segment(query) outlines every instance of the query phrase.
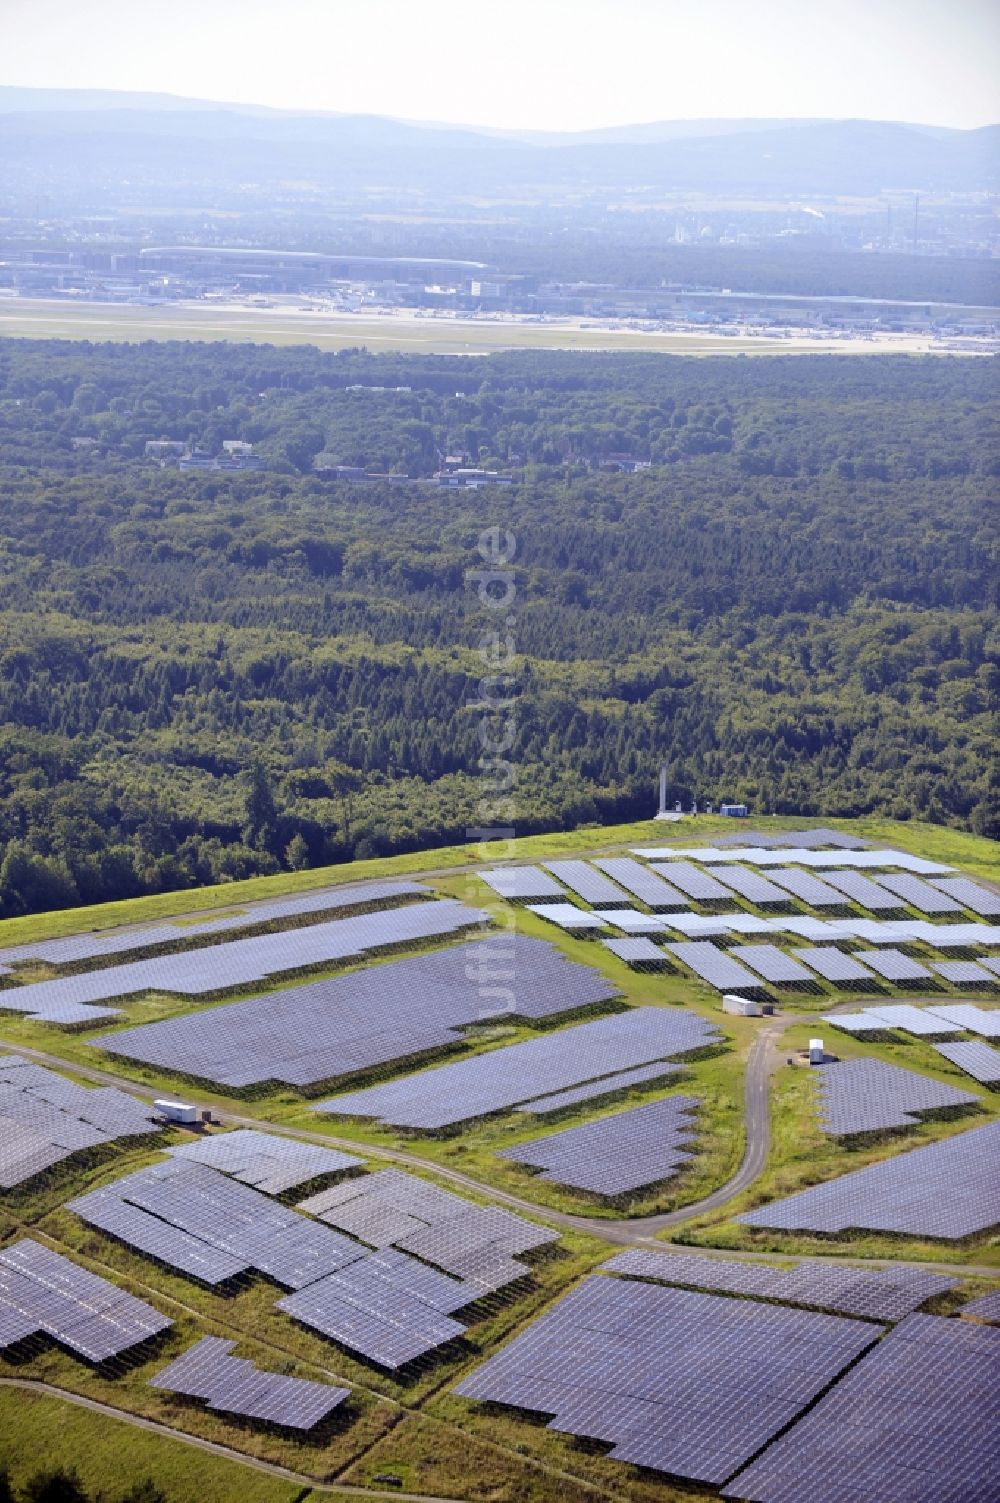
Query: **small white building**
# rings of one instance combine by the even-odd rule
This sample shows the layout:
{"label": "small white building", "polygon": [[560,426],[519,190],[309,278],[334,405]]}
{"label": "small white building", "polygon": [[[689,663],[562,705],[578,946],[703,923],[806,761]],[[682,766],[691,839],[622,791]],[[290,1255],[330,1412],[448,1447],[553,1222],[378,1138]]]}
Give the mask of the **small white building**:
{"label": "small white building", "polygon": [[824,1063],[825,1059],[823,1040],[814,1038],[809,1040],[809,1048],[808,1052],[810,1065],[819,1065]]}
{"label": "small white building", "polygon": [[722,1001],[723,1011],[730,1014],[745,1016],[762,1016],[762,1005],[757,1001],[734,994],[723,994]]}

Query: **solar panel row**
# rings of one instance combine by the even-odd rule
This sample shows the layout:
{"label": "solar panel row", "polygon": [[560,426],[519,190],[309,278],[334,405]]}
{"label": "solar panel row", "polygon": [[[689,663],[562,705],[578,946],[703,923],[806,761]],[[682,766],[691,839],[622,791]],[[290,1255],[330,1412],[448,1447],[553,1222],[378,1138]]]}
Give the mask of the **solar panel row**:
{"label": "solar panel row", "polygon": [[93,1005],[154,990],[187,996],[202,996],[264,981],[268,977],[423,939],[444,938],[487,921],[487,914],[452,900],[436,900],[317,924],[307,928],[242,939],[219,945],[7,989],[0,992],[0,1009],[30,1014],[43,1021],[69,1026],[117,1015],[118,1009]]}
{"label": "solar panel row", "polygon": [[901,907],[901,900],[897,895],[880,886],[877,882],[857,871],[848,869],[837,871],[828,871],[825,875],[825,881],[851,900],[873,912],[889,912],[897,910]]}
{"label": "solar panel row", "polygon": [[664,1080],[681,1072],[681,1067],[660,1062],[654,1064],[620,1072],[569,1090],[536,1099],[515,1109],[521,1114],[544,1115],[557,1112],[582,1101],[594,1100],[640,1084]]}
{"label": "solar panel row", "polygon": [[606,924],[602,915],[581,909],[568,902],[548,903],[526,905],[530,911],[569,932],[591,930],[606,930]]}
{"label": "solar panel row", "polygon": [[152,1107],[114,1088],[85,1088],[57,1074],[11,1054],[0,1056],[0,1189],[11,1189],[77,1152],[125,1138],[158,1132]]}
{"label": "solar panel row", "polygon": [[934,1016],[952,1024],[964,1031],[975,1033],[988,1038],[1000,1038],[1000,1008],[986,1011],[977,1006],[968,1004],[956,1004],[954,1005],[934,1005],[926,1010]]}
{"label": "solar panel row", "polygon": [[939,891],[981,917],[1000,917],[1000,895],[985,888],[964,877],[951,877],[940,880],[935,880],[932,885]]}
{"label": "solar panel row", "polygon": [[47,1335],[91,1363],[102,1363],[150,1339],[171,1326],[172,1322],[149,1305],[30,1238],[26,1238],[0,1251],[0,1347],[5,1348],[38,1333]]}
{"label": "solar panel row", "polygon": [[467,1328],[448,1313],[469,1301],[469,1292],[456,1281],[425,1266],[405,1254],[391,1250],[372,1254],[278,1301],[278,1308],[302,1323],[357,1353],[379,1366],[394,1371],[463,1335]]}
{"label": "solar panel row", "polygon": [[880,873],[878,881],[881,886],[905,901],[908,906],[930,915],[961,912],[961,904],[938,890],[927,881],[908,873],[899,874]]}
{"label": "solar panel row", "polygon": [[557,1235],[496,1206],[481,1207],[404,1172],[390,1168],[348,1181],[302,1202],[301,1208],[312,1212],[328,1224],[361,1239],[381,1250],[394,1245],[460,1278],[465,1293],[462,1304],[491,1293],[528,1275],[529,1267],[514,1256],[557,1241]]}
{"label": "solar panel row", "polygon": [[917,981],[933,981],[932,973],[922,964],[894,948],[879,950],[865,950],[857,952],[859,960],[869,966],[885,979],[895,984]]}
{"label": "solar panel row", "polygon": [[708,865],[706,870],[715,880],[739,894],[750,902],[760,906],[789,905],[789,894],[758,873],[746,869],[738,865]]}
{"label": "solar panel row", "polygon": [[388,902],[426,894],[426,887],[411,881],[371,881],[254,904],[242,911],[214,917],[208,912],[194,922],[161,924],[115,931],[91,933],[44,941],[0,950],[0,969],[22,961],[40,961],[54,965],[63,965],[185,941],[189,942],[220,933],[249,928],[315,913],[331,912],[341,908]]}
{"label": "solar panel row", "polygon": [[[942,875],[955,869],[949,866],[893,849],[854,851],[839,850],[828,851],[791,847],[776,851],[760,847],[741,846],[725,848],[711,847],[677,848],[636,848],[632,853],[654,863],[658,861],[674,862],[687,859],[705,863],[726,862],[746,862],[767,867],[783,866],[790,863],[821,870],[894,868],[918,875]],[[940,890],[948,892],[947,885]]]}
{"label": "solar panel row", "polygon": [[972,1316],[989,1323],[1000,1323],[1000,1290],[996,1290],[963,1306],[958,1313],[963,1316]]}
{"label": "solar panel row", "polygon": [[937,1052],[980,1083],[991,1086],[1000,1085],[1000,1053],[985,1043],[977,1041],[934,1045]]}
{"label": "solar panel row", "polygon": [[614,939],[601,941],[605,947],[619,959],[631,966],[642,968],[662,968],[668,965],[668,960],[662,949],[645,937]]}
{"label": "solar panel row", "polygon": [[876,1059],[862,1058],[821,1065],[813,1072],[818,1083],[820,1123],[822,1130],[835,1137],[915,1126],[925,1112],[975,1105],[979,1102],[976,1096],[895,1065]]}
{"label": "solar panel row", "polygon": [[770,871],[771,881],[814,908],[841,908],[845,906],[843,894],[823,880],[812,873],[791,867],[781,867]]}
{"label": "solar panel row", "polygon": [[871,843],[859,837],[832,830],[827,827],[816,827],[807,831],[771,830],[767,831],[744,829],[737,834],[722,837],[719,841],[720,847],[745,845],[754,840],[759,846],[780,848],[790,846],[802,849],[815,849],[826,847],[847,850],[868,849]]}
{"label": "solar panel row", "polygon": [[751,1226],[836,1233],[855,1228],[954,1240],[988,1229],[1000,1222],[1000,1175],[996,1172],[1000,1150],[1000,1122],[992,1122],[869,1166],[736,1217],[740,1223]]}
{"label": "solar panel row", "polygon": [[172,1157],[69,1202],[67,1207],[87,1222],[193,1277],[213,1285],[255,1269],[288,1289],[298,1289],[364,1254],[365,1249],[330,1229],[307,1219],[208,1166]]}
{"label": "solar panel row", "polygon": [[690,1116],[701,1105],[697,1099],[684,1096],[671,1096],[501,1151],[500,1157],[542,1170],[540,1178],[606,1197],[620,1196],[672,1177],[680,1166],[693,1156],[679,1145],[688,1144],[697,1129]]}
{"label": "solar panel row", "polygon": [[666,945],[666,949],[679,960],[712,986],[721,991],[758,991],[762,985],[760,977],[754,975],[741,964],[709,942],[684,942]]}
{"label": "solar panel row", "polygon": [[583,860],[568,859],[547,861],[544,866],[567,887],[585,901],[595,906],[617,906],[627,902],[627,893],[606,875],[600,872]]}
{"label": "solar panel row", "polygon": [[856,1503],[864,1498],[905,1503],[989,1503],[997,1498],[997,1395],[1000,1378],[1000,1330],[916,1313],[901,1323],[820,1399],[819,1403],[723,1490],[723,1497],[761,1503]]}
{"label": "solar panel row", "polygon": [[932,1297],[955,1287],[958,1279],[920,1269],[901,1266],[888,1269],[857,1269],[816,1260],[805,1261],[790,1269],[704,1256],[629,1249],[601,1265],[606,1272],[664,1283],[821,1308],[843,1314],[890,1322],[898,1322]]}
{"label": "solar panel row", "polygon": [[731,953],[737,960],[744,962],[767,981],[776,984],[814,984],[809,971],[803,966],[772,944],[765,943],[734,947]]}
{"label": "solar panel row", "polygon": [[853,1014],[828,1014],[821,1020],[850,1033],[880,1032],[890,1029],[897,1029],[921,1037],[938,1037],[959,1033],[963,1029],[958,1022],[951,1020],[938,1009],[920,1009],[910,1004],[888,1004],[868,1008]]}
{"label": "solar panel row", "polygon": [[689,899],[648,867],[629,856],[594,861],[597,867],[635,897],[652,909],[682,909],[689,907]]}
{"label": "solar panel row", "polygon": [[310,1431],[350,1395],[349,1389],[263,1371],[249,1361],[231,1356],[236,1341],[207,1336],[203,1338],[150,1380],[150,1386],[202,1400],[212,1410],[260,1420],[295,1430]]}
{"label": "solar panel row", "polygon": [[699,1482],[719,1485],[783,1428],[876,1339],[878,1328],[858,1321],[597,1276],[579,1285],[515,1340],[457,1387],[459,1396],[552,1415],[549,1428],[612,1444],[611,1457]]}
{"label": "solar panel row", "polygon": [[504,1014],[530,1019],[542,1018],[603,1002],[618,994],[614,985],[591,968],[572,963],[547,942],[518,935],[501,935],[211,1009],[105,1036],[96,1044],[115,1054],[238,1089],[278,1081],[301,1087],[458,1045],[467,1025]]}
{"label": "solar panel row", "polygon": [[626,1069],[664,1059],[682,1056],[718,1040],[718,1030],[692,1013],[654,1008],[637,1008],[397,1080],[325,1101],[315,1109],[333,1114],[370,1117],[399,1126],[432,1131],[496,1112]]}
{"label": "solar panel row", "polygon": [[565,896],[562,888],[549,874],[534,866],[507,867],[479,873],[482,880],[498,895],[511,902],[528,901],[560,900]]}
{"label": "solar panel row", "polygon": [[731,891],[714,877],[705,871],[689,862],[678,860],[665,865],[653,864],[653,871],[670,882],[691,898],[703,902],[731,901]]}
{"label": "solar panel row", "polygon": [[218,1169],[267,1194],[276,1195],[316,1178],[360,1166],[363,1160],[340,1151],[248,1129],[238,1129],[167,1150],[174,1156]]}

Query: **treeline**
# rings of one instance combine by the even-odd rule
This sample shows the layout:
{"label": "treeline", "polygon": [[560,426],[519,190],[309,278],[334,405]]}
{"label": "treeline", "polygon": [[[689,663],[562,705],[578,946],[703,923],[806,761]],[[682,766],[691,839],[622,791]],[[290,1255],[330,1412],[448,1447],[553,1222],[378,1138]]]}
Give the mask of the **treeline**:
{"label": "treeline", "polygon": [[[697,361],[592,355],[507,355],[474,362],[222,346],[0,344],[0,913],[26,912],[460,840],[483,819],[481,636],[498,625],[468,582],[482,529],[496,525],[515,539],[515,594],[510,607],[513,822],[522,833],[647,812],[660,757],[671,760],[671,798],[741,796],[759,812],[920,816],[997,834],[1000,822],[989,764],[998,686],[991,502],[1000,468],[990,416],[995,379],[989,362],[888,357]],[[315,451],[371,457],[388,468],[459,447],[483,461],[516,462],[520,483],[502,494],[329,481],[310,473]],[[199,443],[246,437],[269,456],[270,472],[230,476],[163,471],[142,458],[145,441],[183,431]],[[612,450],[653,458],[657,467],[631,476],[593,473],[582,462]],[[409,392],[346,391],[356,384],[411,387]]]}

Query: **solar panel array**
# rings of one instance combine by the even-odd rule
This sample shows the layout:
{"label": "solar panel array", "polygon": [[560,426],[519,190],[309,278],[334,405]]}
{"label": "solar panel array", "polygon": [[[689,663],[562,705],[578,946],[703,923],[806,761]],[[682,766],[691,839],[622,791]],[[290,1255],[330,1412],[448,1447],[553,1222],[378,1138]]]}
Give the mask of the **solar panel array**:
{"label": "solar panel array", "polygon": [[643,967],[665,967],[668,963],[667,958],[662,949],[653,943],[650,939],[642,937],[614,939],[601,941],[605,947],[618,958],[628,964]]}
{"label": "solar panel array", "polygon": [[689,899],[648,867],[630,857],[618,857],[594,861],[597,867],[635,897],[652,909],[688,908]]}
{"label": "solar panel array", "polygon": [[[833,851],[815,850],[793,847],[777,851],[759,847],[634,848],[633,854],[652,862],[690,859],[707,863],[736,861],[771,867],[795,864],[825,871],[844,868],[874,870],[894,868],[920,875],[936,876],[952,872],[955,868],[893,849],[854,851],[837,850]],[[947,885],[940,890],[949,891]]]}
{"label": "solar panel array", "polygon": [[821,878],[810,872],[797,869],[793,867],[781,867],[770,871],[769,875],[773,883],[815,908],[842,908],[844,904],[844,895]]}
{"label": "solar panel array", "polygon": [[644,1007],[579,1025],[381,1085],[326,1100],[315,1109],[337,1115],[372,1117],[393,1125],[432,1131],[510,1108],[619,1071],[657,1060],[678,1057],[716,1042],[720,1036],[717,1029],[693,1013]]}
{"label": "solar panel array", "polygon": [[846,869],[841,871],[828,871],[825,875],[825,881],[851,900],[874,912],[898,910],[901,906],[901,899],[895,894],[888,891],[870,878],[857,871]]}
{"label": "solar panel array", "polygon": [[937,1052],[980,1083],[991,1086],[1000,1084],[1000,1053],[982,1041],[939,1044],[934,1046]]}
{"label": "solar panel array", "polygon": [[39,942],[0,950],[0,972],[21,961],[39,961],[58,966],[180,942],[189,942],[208,936],[317,913],[331,912],[339,908],[387,902],[426,894],[427,888],[413,881],[371,881],[254,904],[241,912],[214,917],[209,913],[185,924],[167,923],[110,932],[96,932]]}
{"label": "solar panel array", "polygon": [[659,1062],[654,1064],[620,1072],[569,1090],[536,1099],[515,1109],[519,1113],[537,1115],[551,1114],[583,1101],[592,1101],[638,1085],[654,1081],[659,1082],[682,1072],[682,1067]]}
{"label": "solar panel array", "polygon": [[469,1291],[457,1281],[400,1252],[391,1250],[372,1254],[279,1300],[277,1308],[385,1369],[395,1371],[464,1335],[466,1326],[450,1313],[470,1301]]}
{"label": "solar panel array", "polygon": [[988,1038],[1000,1038],[1000,1008],[988,1011],[971,1004],[956,1004],[952,1005],[934,1005],[926,1009],[930,1014],[954,1025],[964,1031],[975,1033]]}
{"label": "solar panel array", "polygon": [[559,900],[564,897],[563,889],[549,874],[534,866],[504,867],[479,874],[483,881],[498,895],[509,901],[530,901]]}
{"label": "solar panel array", "polygon": [[931,969],[951,985],[960,986],[971,986],[979,989],[994,987],[997,983],[997,977],[989,970],[974,962],[968,961],[946,961],[944,962],[931,962]]}
{"label": "solar panel array", "polygon": [[691,913],[671,913],[668,920],[670,928],[690,936],[727,936],[731,933],[730,922],[732,915],[706,915]]}
{"label": "solar panel array", "polygon": [[855,1228],[953,1240],[971,1235],[1000,1223],[1000,1122],[992,1122],[916,1149],[782,1199],[736,1218],[742,1225],[835,1233]]}
{"label": "solar panel array", "polygon": [[12,1054],[0,1056],[0,1189],[8,1190],[27,1181],[75,1153],[115,1141],[159,1131],[152,1107],[114,1088],[87,1088]]}
{"label": "solar panel array", "polygon": [[932,885],[939,891],[952,898],[965,908],[982,917],[989,918],[1000,917],[1000,895],[995,893],[964,877],[952,877],[934,881]]}
{"label": "solar panel array", "polygon": [[617,906],[628,901],[626,891],[585,861],[576,859],[545,861],[545,867],[563,884],[585,901],[596,906]]}
{"label": "solar panel array", "polygon": [[666,949],[712,986],[721,991],[744,990],[759,990],[762,984],[760,978],[754,975],[741,964],[709,942],[683,942],[666,945]]}
{"label": "solar panel array", "polygon": [[817,1260],[804,1261],[791,1269],[703,1256],[629,1249],[601,1265],[605,1271],[623,1276],[820,1308],[842,1314],[889,1322],[898,1322],[932,1297],[952,1289],[959,1280],[921,1269],[897,1265],[889,1269],[858,1269]]}
{"label": "solar panel array", "polygon": [[580,1285],[455,1389],[463,1397],[553,1415],[549,1428],[612,1444],[611,1457],[690,1480],[719,1485],[761,1448],[876,1339],[878,1328],[859,1321],[597,1276]]}
{"label": "solar panel array", "polygon": [[963,1316],[971,1315],[981,1320],[992,1323],[1000,1323],[1000,1290],[997,1290],[963,1306],[958,1313]]}
{"label": "solar panel array", "polygon": [[872,982],[871,972],[857,962],[834,947],[817,946],[809,949],[800,948],[793,951],[794,955],[818,973],[824,979],[837,984],[853,984],[861,982]]}
{"label": "solar panel array", "polygon": [[1000,1331],[930,1315],[914,1314],[898,1326],[819,1401],[817,1405],[725,1488],[722,1497],[765,1503],[857,1503],[861,1500],[890,1500],[894,1503],[994,1503],[998,1496],[998,1391],[1000,1387]]}
{"label": "solar panel array", "polygon": [[173,1323],[147,1304],[37,1242],[27,1238],[0,1250],[0,1349],[39,1334],[47,1335],[89,1362],[97,1364],[114,1358],[159,1334]]}
{"label": "solar panel array", "polygon": [[172,1157],[69,1202],[67,1207],[88,1223],[185,1274],[212,1286],[256,1270],[288,1289],[298,1289],[362,1255],[365,1250],[329,1228],[310,1221],[255,1190],[207,1166]]}
{"label": "solar panel array", "polygon": [[310,1431],[350,1395],[349,1389],[259,1370],[254,1363],[231,1355],[236,1341],[206,1336],[150,1380],[150,1386],[201,1400],[212,1410],[258,1420],[300,1431]]}
{"label": "solar panel array", "polygon": [[731,901],[731,891],[709,873],[687,861],[677,860],[664,865],[653,864],[653,871],[664,877],[692,899],[705,902]]}
{"label": "solar panel array", "polygon": [[880,873],[879,884],[898,897],[904,900],[907,905],[929,915],[961,912],[961,905],[923,879],[908,873],[900,874]]}
{"label": "solar panel array", "polygon": [[589,930],[606,930],[606,924],[602,915],[582,909],[568,902],[540,904],[527,904],[529,911],[569,932]]}
{"label": "solar panel array", "polygon": [[693,1155],[680,1146],[689,1143],[697,1129],[690,1117],[701,1104],[697,1099],[684,1096],[671,1096],[501,1151],[500,1157],[542,1170],[539,1178],[605,1197],[619,1196],[672,1177]]}
{"label": "solar panel array", "polygon": [[730,954],[739,961],[744,962],[767,981],[776,984],[815,984],[808,970],[773,944],[761,943],[734,947]]}
{"label": "solar panel array", "polygon": [[248,1129],[237,1130],[207,1137],[199,1141],[167,1150],[175,1157],[207,1165],[223,1172],[269,1195],[276,1195],[316,1178],[360,1166],[363,1160],[340,1151]]}
{"label": "solar panel array", "polygon": [[855,1014],[832,1014],[824,1016],[821,1020],[849,1032],[861,1032],[882,1031],[893,1028],[921,1037],[939,1037],[960,1032],[963,1027],[958,1023],[950,1020],[937,1009],[922,1010],[910,1004],[887,1004],[882,1006],[868,1008]]}
{"label": "solar panel array", "polygon": [[656,915],[646,914],[634,909],[604,909],[601,916],[606,923],[628,934],[644,935],[653,933],[662,935],[667,931],[668,925],[666,920]]}
{"label": "solar panel array", "polygon": [[924,965],[894,948],[879,950],[865,950],[857,952],[858,959],[869,966],[885,979],[895,984],[919,980],[924,981],[933,980],[931,973]]}
{"label": "solar panel array", "polygon": [[380,1250],[394,1246],[440,1268],[462,1281],[463,1300],[466,1304],[528,1276],[530,1268],[518,1255],[555,1242],[558,1235],[495,1205],[481,1207],[400,1170],[386,1169],[344,1183],[301,1202],[301,1206],[332,1226],[360,1238]]}
{"label": "solar panel array", "polygon": [[826,846],[847,850],[867,849],[870,843],[862,838],[836,831],[826,827],[816,827],[807,831],[741,829],[739,833],[721,837],[718,844],[722,847],[729,845],[743,845],[756,840],[760,846],[780,848],[790,846],[805,849],[814,849]]}
{"label": "solar panel array", "polygon": [[710,866],[705,869],[713,878],[742,896],[750,902],[760,906],[789,905],[789,894],[757,872],[750,871],[738,865],[726,866]]}
{"label": "solar panel array", "polygon": [[868,1133],[915,1126],[925,1112],[978,1104],[976,1096],[901,1067],[872,1058],[861,1058],[822,1065],[815,1072],[820,1098],[820,1124],[824,1132],[834,1136]]}
{"label": "solar panel array", "polygon": [[119,1009],[93,1005],[154,990],[195,997],[261,982],[274,975],[361,955],[369,951],[425,939],[444,938],[487,921],[488,914],[449,899],[410,904],[402,907],[317,924],[307,928],[247,938],[210,947],[0,990],[0,1010],[22,1012],[61,1026],[74,1026],[117,1015]]}
{"label": "solar panel array", "polygon": [[548,942],[519,935],[505,935],[391,962],[372,968],[104,1036],[95,1043],[114,1054],[238,1089],[275,1080],[300,1087],[458,1045],[464,1026],[504,1014],[537,1019],[607,1001],[618,993],[613,984],[592,969],[570,961]]}

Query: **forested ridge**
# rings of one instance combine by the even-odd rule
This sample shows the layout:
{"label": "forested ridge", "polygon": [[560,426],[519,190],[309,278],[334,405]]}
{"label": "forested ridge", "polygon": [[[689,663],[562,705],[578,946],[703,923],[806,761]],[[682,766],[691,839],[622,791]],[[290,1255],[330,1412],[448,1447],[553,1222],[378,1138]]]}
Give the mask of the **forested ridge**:
{"label": "forested ridge", "polygon": [[[671,797],[742,797],[757,811],[918,816],[997,834],[1000,820],[990,761],[997,691],[995,495],[1000,477],[994,361],[881,357],[716,358],[518,353],[473,360],[209,345],[100,345],[0,342],[0,913],[11,914],[458,840],[480,819],[479,640],[492,621],[467,581],[482,529],[496,525],[516,539],[513,800],[519,833],[646,812],[661,756],[671,760]],[[427,478],[454,451],[517,477],[510,490],[456,491],[386,480],[352,483],[313,472],[314,459]],[[163,470],[144,456],[145,442],[168,437],[217,452],[224,438],[252,441],[269,468],[238,475]],[[594,467],[614,453],[651,463],[636,474],[608,474]]]}

